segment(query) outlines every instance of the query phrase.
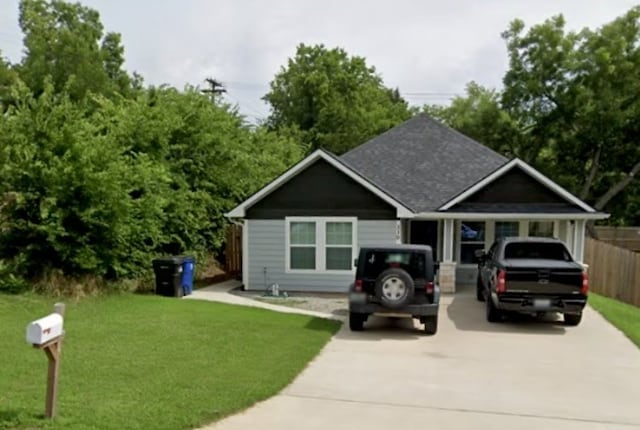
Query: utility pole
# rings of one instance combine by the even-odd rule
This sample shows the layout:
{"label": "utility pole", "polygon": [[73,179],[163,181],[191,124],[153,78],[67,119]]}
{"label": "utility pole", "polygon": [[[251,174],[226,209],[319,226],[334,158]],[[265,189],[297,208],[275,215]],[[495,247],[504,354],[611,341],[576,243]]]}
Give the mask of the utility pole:
{"label": "utility pole", "polygon": [[212,78],[206,78],[205,81],[209,86],[209,88],[203,89],[202,88],[201,92],[206,94],[210,94],[211,102],[215,104],[215,98],[216,96],[226,92],[226,90],[222,84],[216,80]]}

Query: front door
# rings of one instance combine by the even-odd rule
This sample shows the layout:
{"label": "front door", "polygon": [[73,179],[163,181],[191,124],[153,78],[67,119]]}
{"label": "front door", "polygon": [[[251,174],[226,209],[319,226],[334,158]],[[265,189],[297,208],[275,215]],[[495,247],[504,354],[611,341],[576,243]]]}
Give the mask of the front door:
{"label": "front door", "polygon": [[411,221],[410,230],[410,244],[422,244],[431,246],[433,252],[434,260],[438,262],[438,221]]}

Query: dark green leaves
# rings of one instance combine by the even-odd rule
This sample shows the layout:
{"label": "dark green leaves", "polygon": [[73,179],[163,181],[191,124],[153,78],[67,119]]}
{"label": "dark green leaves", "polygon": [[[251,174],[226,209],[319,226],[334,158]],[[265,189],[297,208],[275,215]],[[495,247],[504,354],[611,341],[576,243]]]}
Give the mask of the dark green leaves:
{"label": "dark green leaves", "polygon": [[288,60],[287,68],[282,67],[271,83],[271,91],[263,98],[271,105],[272,111],[269,120],[269,125],[277,130],[292,128],[300,130],[301,136],[310,149],[324,148],[336,154],[341,154],[409,118],[412,113],[405,102],[398,93],[385,87],[375,68],[368,66],[363,57],[351,57],[341,48],[327,49],[322,45],[308,46],[301,44],[297,49],[295,57]]}

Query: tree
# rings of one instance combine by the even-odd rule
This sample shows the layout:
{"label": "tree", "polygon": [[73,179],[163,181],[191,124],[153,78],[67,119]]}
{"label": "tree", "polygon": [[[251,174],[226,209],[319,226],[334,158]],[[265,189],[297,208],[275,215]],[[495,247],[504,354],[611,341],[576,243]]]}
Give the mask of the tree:
{"label": "tree", "polygon": [[125,92],[128,87],[128,77],[122,68],[123,62],[123,51],[118,34],[110,33],[103,37],[103,28],[98,12],[77,3],[73,4],[60,0],[21,0],[19,22],[24,35],[25,55],[19,67],[20,78],[37,94],[43,91],[46,78],[50,75],[54,90],[61,93],[64,87],[73,100],[80,100],[88,93],[111,95],[118,92]]}
{"label": "tree", "polygon": [[2,53],[0,50],[0,115],[11,102],[11,93],[13,85],[17,82],[18,78],[17,74],[8,61],[7,61],[2,57]]}
{"label": "tree", "polygon": [[113,139],[102,133],[103,124],[88,116],[65,94],[56,94],[51,83],[46,82],[41,94],[37,97],[21,83],[14,90],[15,106],[11,106],[5,115],[0,115],[0,180],[3,202],[0,214],[3,224],[0,230],[0,261],[10,261],[13,273],[33,280],[44,275],[50,270],[59,270],[68,276],[91,274],[112,279],[138,276],[147,270],[149,258],[162,238],[165,213],[168,173],[164,166],[154,163],[144,154],[124,154]]}
{"label": "tree", "polygon": [[579,32],[566,32],[563,16],[556,16],[526,30],[522,20],[514,20],[503,34],[509,57],[509,67],[503,79],[504,86],[501,91],[488,90],[474,83],[469,84],[466,96],[455,98],[449,106],[424,108],[451,126],[508,156],[516,156],[533,165],[599,210],[611,210],[613,223],[636,218],[629,208],[637,207],[639,187],[630,186],[640,171],[640,146],[637,141],[640,131],[637,119],[640,114],[640,99],[634,96],[640,91],[640,8],[633,8],[624,15],[596,30],[585,29]]}
{"label": "tree", "polygon": [[440,120],[451,127],[507,156],[516,156],[522,158],[527,158],[521,154],[522,147],[522,134],[518,124],[501,105],[499,91],[485,88],[475,82],[471,82],[466,86],[466,96],[456,96],[448,106],[436,105],[424,106],[422,111]]}
{"label": "tree", "polygon": [[[528,128],[528,151],[533,162],[564,182],[580,197],[592,202],[596,209],[601,210],[631,183],[640,171],[640,146],[637,141],[639,127],[637,121],[640,110],[640,101],[634,96],[640,89],[640,8],[636,7],[598,30],[585,29],[578,33],[564,31],[564,18],[559,16],[533,27],[525,35],[523,22],[516,20],[504,34],[510,58],[510,67],[504,79],[503,106],[519,123]],[[551,161],[539,157],[551,153]]]}
{"label": "tree", "polygon": [[298,128],[310,150],[324,148],[337,154],[341,154],[409,118],[413,113],[397,91],[385,87],[375,68],[367,65],[364,58],[349,55],[341,48],[327,49],[323,45],[307,46],[300,43],[294,57],[289,59],[286,68],[282,67],[270,85],[270,90],[263,98],[272,106],[268,123],[272,129]]}

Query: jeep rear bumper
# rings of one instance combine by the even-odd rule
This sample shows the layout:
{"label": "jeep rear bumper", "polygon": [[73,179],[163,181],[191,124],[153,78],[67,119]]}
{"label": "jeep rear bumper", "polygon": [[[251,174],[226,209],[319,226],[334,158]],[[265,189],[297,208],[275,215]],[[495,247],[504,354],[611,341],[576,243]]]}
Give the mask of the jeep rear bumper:
{"label": "jeep rear bumper", "polygon": [[429,304],[412,304],[397,308],[393,308],[384,307],[376,303],[357,303],[349,302],[349,311],[353,313],[368,314],[366,315],[375,314],[383,315],[388,313],[390,316],[405,315],[416,317],[427,316],[437,316],[439,308],[439,303]]}

